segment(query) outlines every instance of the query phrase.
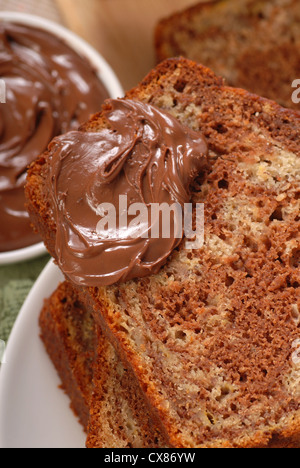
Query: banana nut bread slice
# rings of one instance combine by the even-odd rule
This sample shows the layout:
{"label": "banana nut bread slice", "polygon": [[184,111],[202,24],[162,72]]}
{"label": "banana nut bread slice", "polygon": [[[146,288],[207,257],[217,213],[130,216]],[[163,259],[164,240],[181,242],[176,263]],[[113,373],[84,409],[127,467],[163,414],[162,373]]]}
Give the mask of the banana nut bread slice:
{"label": "banana nut bread slice", "polygon": [[228,83],[233,86],[244,88],[252,92],[272,99],[287,107],[300,109],[298,104],[292,102],[292,82],[300,76],[300,5],[298,0],[220,0],[202,3],[161,21],[156,28],[155,41],[158,61],[171,57],[183,56],[208,66],[218,74],[225,77]]}
{"label": "banana nut bread slice", "polygon": [[79,419],[88,435],[87,448],[130,448],[163,446],[164,442],[149,418],[149,413],[132,380],[128,378],[128,373],[118,358],[112,346],[95,324],[92,316],[80,301],[76,292],[70,283],[64,282],[57,289],[50,298],[46,300],[40,316],[41,337],[48,353],[59,374],[63,388],[71,400],[71,407]]}
{"label": "banana nut bread slice", "polygon": [[93,375],[93,366],[95,353],[96,339],[94,328],[94,322],[92,316],[83,306],[79,301],[77,295],[70,284],[66,282],[59,286],[49,299],[45,300],[43,308],[40,315],[39,322],[41,333],[41,338],[52,361],[60,377],[62,384],[62,388],[70,398],[71,402],[71,407],[79,419],[85,430],[87,430],[89,421],[89,404],[93,389],[92,383]]}
{"label": "banana nut bread slice", "polygon": [[87,448],[161,448],[166,447],[166,442],[152,418],[141,391],[131,373],[122,363],[113,347],[103,333],[100,327],[96,326],[98,344],[96,348],[96,357],[93,369],[93,391],[90,403],[90,418],[87,441]]}
{"label": "banana nut bread slice", "polygon": [[[183,243],[171,256],[166,266],[155,276],[105,288],[83,288],[87,305],[92,304],[94,319],[101,326],[140,385],[169,446],[182,447],[300,447],[300,368],[294,352],[300,336],[299,214],[300,202],[300,119],[298,114],[242,90],[228,87],[208,69],[184,59],[172,59],[160,64],[138,87],[127,94],[128,98],[150,103],[164,109],[192,128],[203,132],[207,140],[211,162],[210,172],[200,176],[193,189],[193,201],[205,203],[205,245],[200,251],[186,251]],[[41,234],[50,252],[55,257],[55,224],[45,184],[48,156],[46,152],[29,170],[27,188],[28,208],[34,224]],[[83,127],[82,131],[94,131],[106,124],[99,114]]]}

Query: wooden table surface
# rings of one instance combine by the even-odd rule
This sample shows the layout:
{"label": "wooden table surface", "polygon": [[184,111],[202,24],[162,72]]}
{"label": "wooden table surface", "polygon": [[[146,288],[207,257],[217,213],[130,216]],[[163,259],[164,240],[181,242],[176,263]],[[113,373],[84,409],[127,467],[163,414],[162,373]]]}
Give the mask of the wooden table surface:
{"label": "wooden table surface", "polygon": [[67,26],[86,40],[98,50],[110,64],[117,74],[123,86],[127,90],[137,85],[155,65],[155,60],[153,34],[155,26],[159,19],[166,17],[175,12],[195,4],[198,0],[56,0],[62,16]]}

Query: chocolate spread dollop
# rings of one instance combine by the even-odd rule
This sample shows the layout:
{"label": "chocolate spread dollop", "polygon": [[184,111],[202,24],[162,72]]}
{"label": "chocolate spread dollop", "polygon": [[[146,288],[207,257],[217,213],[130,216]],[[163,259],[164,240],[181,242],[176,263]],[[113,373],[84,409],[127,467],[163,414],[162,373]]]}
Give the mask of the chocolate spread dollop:
{"label": "chocolate spread dollop", "polygon": [[[138,229],[134,222],[134,213],[129,210],[138,203],[150,209],[152,204],[183,205],[190,201],[190,185],[207,163],[207,146],[201,133],[193,131],[166,112],[150,105],[135,100],[107,100],[103,115],[107,128],[97,128],[95,132],[75,131],[54,139],[49,148],[48,174],[46,181],[50,196],[53,215],[56,222],[56,252],[59,265],[69,279],[79,285],[94,286],[108,285],[154,274],[165,264],[170,254],[179,244],[183,236],[182,224],[179,237],[174,215],[170,236],[151,237],[151,216],[147,217],[146,224]],[[107,232],[97,230],[99,220],[105,213],[106,207],[116,213],[116,223],[107,223]],[[123,225],[120,221],[120,217],[128,216],[128,223]]]}
{"label": "chocolate spread dollop", "polygon": [[0,22],[0,78],[4,81],[6,89],[6,103],[0,103],[0,252],[13,250],[31,245],[39,241],[30,226],[29,218],[24,206],[25,202],[24,187],[27,167],[35,158],[46,150],[50,141],[56,136],[79,127],[80,124],[89,119],[90,115],[98,111],[108,95],[91,64],[60,39],[45,31],[12,23]]}

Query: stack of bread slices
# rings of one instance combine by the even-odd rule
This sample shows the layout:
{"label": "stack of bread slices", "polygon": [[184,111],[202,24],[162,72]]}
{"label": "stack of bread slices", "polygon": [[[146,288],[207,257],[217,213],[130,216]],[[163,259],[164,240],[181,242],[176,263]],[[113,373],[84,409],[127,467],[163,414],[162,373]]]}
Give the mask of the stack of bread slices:
{"label": "stack of bread slices", "polygon": [[[180,58],[167,60],[156,67],[139,86],[127,93],[126,98],[150,104],[164,110],[189,127],[204,134],[209,148],[209,170],[199,175],[192,188],[193,203],[205,203],[205,243],[200,250],[185,250],[185,241],[174,251],[158,274],[107,287],[81,287],[66,280],[46,302],[40,318],[43,341],[60,375],[66,392],[70,395],[72,406],[87,431],[87,448],[128,447],[225,448],[300,447],[300,369],[298,361],[293,358],[296,344],[300,337],[300,280],[299,269],[300,247],[299,235],[300,221],[300,115],[271,101],[225,85],[212,71],[189,60]],[[26,189],[28,208],[33,224],[42,237],[51,255],[57,260],[55,245],[56,226],[45,182],[49,161],[48,151],[30,167]],[[100,131],[105,125],[105,118],[99,113],[81,128],[81,132]]]}

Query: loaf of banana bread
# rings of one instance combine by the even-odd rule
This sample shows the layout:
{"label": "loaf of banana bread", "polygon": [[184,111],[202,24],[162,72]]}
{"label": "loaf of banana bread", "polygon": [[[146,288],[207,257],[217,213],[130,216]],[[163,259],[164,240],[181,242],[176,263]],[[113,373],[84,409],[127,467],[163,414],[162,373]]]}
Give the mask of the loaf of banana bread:
{"label": "loaf of banana bread", "polygon": [[[192,189],[193,202],[205,204],[205,242],[202,249],[190,251],[185,248],[185,241],[175,250],[159,273],[150,277],[108,287],[79,287],[86,305],[92,312],[94,319],[114,346],[135,380],[134,385],[141,388],[152,415],[169,447],[300,447],[300,368],[292,353],[299,337],[300,276],[299,271],[300,145],[299,141],[300,119],[297,113],[282,108],[273,102],[250,94],[246,91],[228,87],[207,68],[185,59],[171,59],[161,64],[136,88],[127,94],[127,98],[151,104],[166,111],[191,128],[204,134],[209,148],[210,170],[200,174]],[[48,176],[50,153],[46,153],[30,168],[26,190],[29,210],[33,223],[42,236],[51,254],[56,258],[56,221],[46,182]],[[82,128],[82,132],[96,132],[106,126],[104,115],[98,114]]]}
{"label": "loaf of banana bread", "polygon": [[299,103],[293,102],[292,97],[294,90],[291,84],[300,77],[300,5],[298,0],[216,0],[203,2],[187,10],[175,14],[159,23],[155,33],[155,42],[158,61],[177,56],[183,56],[208,66],[218,74],[226,78],[227,82],[232,86],[244,88],[252,92],[272,99],[287,107],[300,110]]}

